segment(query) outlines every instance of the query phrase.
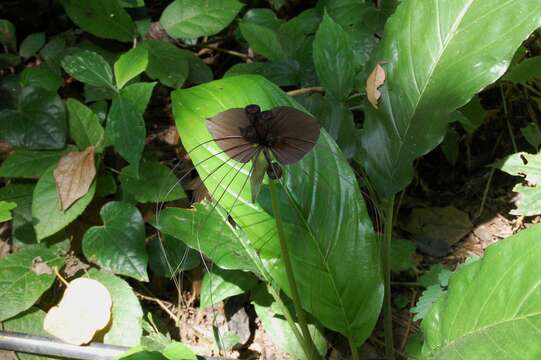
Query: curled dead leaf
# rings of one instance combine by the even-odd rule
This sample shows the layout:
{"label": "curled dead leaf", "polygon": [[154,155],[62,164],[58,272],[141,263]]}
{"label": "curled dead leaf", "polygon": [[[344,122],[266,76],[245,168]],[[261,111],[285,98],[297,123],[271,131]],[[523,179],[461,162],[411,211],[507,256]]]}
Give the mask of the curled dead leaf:
{"label": "curled dead leaf", "polygon": [[384,84],[386,76],[385,72],[383,68],[380,64],[376,64],[374,69],[368,78],[366,84],[366,88],[367,98],[374,108],[378,109],[378,101],[381,96],[381,92],[378,89]]}
{"label": "curled dead leaf", "polygon": [[65,342],[75,345],[80,345],[85,344],[91,341],[97,331],[104,329],[108,324],[111,318],[111,314],[112,298],[107,288],[98,281],[87,278],[77,278],[69,283],[60,302],[56,306],[51,308],[45,317],[43,325],[45,331]]}
{"label": "curled dead leaf", "polygon": [[36,275],[40,275],[45,274],[50,275],[54,272],[52,270],[46,262],[39,256],[36,256],[32,261],[31,267],[31,271],[35,273]]}
{"label": "curled dead leaf", "polygon": [[70,152],[62,157],[54,171],[54,175],[56,186],[60,201],[61,210],[65,211],[76,201],[87,193],[96,175],[94,159],[94,146],[89,146],[84,152]]}

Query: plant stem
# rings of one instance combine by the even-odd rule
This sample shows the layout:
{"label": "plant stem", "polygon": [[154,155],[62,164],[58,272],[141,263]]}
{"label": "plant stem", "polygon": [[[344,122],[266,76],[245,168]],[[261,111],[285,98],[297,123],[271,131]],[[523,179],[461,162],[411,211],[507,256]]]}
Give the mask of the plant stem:
{"label": "plant stem", "polygon": [[325,91],[323,87],[306,87],[308,88],[303,88],[292,90],[288,92],[287,91],[287,95],[292,96],[299,96],[307,94],[316,93],[324,93]]}
{"label": "plant stem", "polygon": [[508,131],[512,142],[514,152],[518,154],[518,150],[516,142],[514,136],[512,127],[509,120],[508,113],[507,101],[506,100],[503,85],[500,85],[500,90],[503,106],[505,119],[507,126]]}
{"label": "plant stem", "polygon": [[309,353],[306,354],[309,360],[317,359],[317,351],[310,335],[307,324],[306,317],[301,305],[297,284],[294,275],[292,265],[287,247],[279,206],[278,197],[276,191],[276,186],[273,180],[269,180],[269,188],[271,197],[273,213],[276,223],[278,236],[280,244],[282,258],[285,268],[292,299],[293,301],[299,325],[304,338],[308,346]]}
{"label": "plant stem", "polygon": [[387,201],[387,209],[385,213],[385,218],[384,237],[382,251],[382,264],[384,276],[384,305],[383,303],[384,321],[385,349],[387,360],[395,360],[395,354],[393,336],[392,311],[391,296],[391,277],[390,260],[391,238],[392,240],[394,204],[395,197],[393,194]]}
{"label": "plant stem", "polygon": [[358,360],[360,359],[359,355],[358,350],[354,343],[353,343],[351,338],[348,338],[348,340],[350,347],[352,356],[352,360]]}

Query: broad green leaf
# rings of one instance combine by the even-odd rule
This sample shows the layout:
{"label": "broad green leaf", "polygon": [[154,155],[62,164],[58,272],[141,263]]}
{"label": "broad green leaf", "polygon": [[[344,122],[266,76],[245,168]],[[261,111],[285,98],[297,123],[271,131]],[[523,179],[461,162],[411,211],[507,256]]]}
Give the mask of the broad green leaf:
{"label": "broad green leaf", "polygon": [[34,227],[38,241],[56,233],[76,219],[86,208],[94,197],[95,189],[95,181],[91,186],[88,192],[65,211],[61,210],[60,204],[55,181],[53,174],[56,165],[53,165],[40,177],[34,189],[32,201],[32,215],[34,222]]}
{"label": "broad green leaf", "polygon": [[117,93],[115,90],[109,87],[97,87],[86,84],[84,86],[84,91],[85,103],[88,103],[113,99]]}
{"label": "broad green leaf", "polygon": [[497,162],[494,166],[511,175],[523,177],[527,185],[517,184],[512,190],[520,194],[516,209],[511,210],[510,214],[516,215],[531,216],[541,214],[541,188],[539,185],[541,181],[541,153],[533,154],[522,152],[510,156]]}
{"label": "broad green leaf", "polygon": [[45,43],[45,35],[42,31],[38,33],[34,33],[27,36],[22,42],[19,49],[19,55],[24,58],[30,57],[34,55],[42,48]]}
{"label": "broad green leaf", "polygon": [[145,4],[144,0],[119,0],[120,5],[124,7],[125,8],[133,8],[144,7],[145,5]]}
{"label": "broad green leaf", "polygon": [[415,253],[415,244],[409,240],[399,239],[393,239],[391,243],[391,270],[394,272],[399,272],[408,270],[412,269],[414,265],[413,260],[413,256]]}
{"label": "broad green leaf", "polygon": [[368,7],[368,1],[362,0],[320,0],[316,7],[321,13],[327,12],[330,17],[338,24],[344,28],[347,28],[355,25],[361,21]]}
{"label": "broad green leaf", "polygon": [[[53,283],[55,279],[55,275],[51,269],[54,267],[61,268],[64,263],[63,257],[59,256],[49,249],[42,245],[34,245],[25,247],[12,254],[6,256],[0,259],[0,297],[2,300],[2,305],[0,308],[0,322],[8,319],[31,307],[40,297]],[[43,266],[47,265],[51,271],[39,271],[34,267],[37,263]]]}
{"label": "broad green leaf", "polygon": [[130,165],[123,168],[120,174],[120,179],[123,189],[131,194],[139,202],[143,203],[152,202],[159,203],[181,199],[187,197],[174,173],[166,166],[154,161],[145,161],[140,164],[138,173],[136,166]]}
{"label": "broad green leaf", "polygon": [[114,70],[117,87],[119,89],[123,88],[126,83],[147,69],[148,61],[148,50],[143,47],[136,47],[121,55],[114,65]]}
{"label": "broad green leaf", "polygon": [[377,62],[381,63],[386,73],[386,81],[380,89],[382,96],[379,102],[379,110],[366,105],[365,120],[361,144],[364,150],[364,166],[377,191],[384,196],[392,195],[404,189],[411,181],[413,174],[412,161],[433,149],[443,140],[452,112],[467,103],[474,95],[497,79],[506,71],[515,51],[529,34],[541,25],[541,3],[537,0],[511,0],[503,2],[499,0],[404,0],[386,24],[384,38],[373,58],[372,67]]}
{"label": "broad green leaf", "polygon": [[[290,207],[300,210],[302,221],[288,225],[286,235],[300,292],[304,307],[327,327],[340,332],[352,339],[353,343],[360,344],[371,332],[380,309],[382,295],[381,276],[379,270],[378,249],[370,220],[352,170],[327,132],[323,131],[315,148],[299,162],[285,168],[282,181],[291,200]],[[285,274],[279,258],[280,254],[274,219],[257,204],[251,204],[251,191],[247,178],[251,164],[241,164],[231,160],[213,143],[208,141],[212,138],[205,125],[206,119],[228,109],[241,107],[255,103],[266,109],[278,106],[291,106],[301,109],[299,105],[276,86],[259,76],[236,76],[186,89],[178,90],[172,94],[173,111],[184,147],[191,152],[191,158],[210,193],[241,227],[261,256],[279,263],[270,270],[272,276],[280,286],[288,292]]]}
{"label": "broad green leaf", "polygon": [[244,5],[240,2],[236,0],[207,0],[196,2],[189,0],[176,0],[163,11],[160,20],[161,24],[169,35],[175,38],[194,38],[213,35],[219,32],[227,26],[235,17],[240,10]]}
{"label": "broad green leaf", "polygon": [[136,105],[122,96],[114,97],[108,116],[106,130],[106,136],[112,143],[119,154],[131,164],[135,167],[135,171],[138,172],[140,159],[142,155],[145,142],[146,132],[144,120],[143,116]]}
{"label": "broad green leaf", "polygon": [[300,64],[295,60],[288,59],[282,60],[259,63],[240,63],[236,64],[230,68],[228,70],[224,75],[224,77],[246,74],[258,74],[265,77],[279,86],[292,86],[300,84],[301,81],[300,76]]}
{"label": "broad green leaf", "polygon": [[1,201],[0,202],[0,223],[11,220],[12,216],[11,211],[17,207],[17,204],[13,202]]}
{"label": "broad green leaf", "polygon": [[114,89],[112,71],[110,66],[102,56],[92,51],[85,50],[71,55],[66,56],[62,61],[62,65],[65,71],[78,80],[86,84],[98,87],[108,87]]}
{"label": "broad green leaf", "polygon": [[142,333],[142,322],[143,312],[138,299],[129,284],[124,280],[114,275],[94,269],[90,269],[85,276],[98,281],[104,285],[109,291],[113,302],[112,309],[112,322],[110,327],[108,327],[103,339],[104,344],[108,344],[122,346],[134,346],[139,344]]}
{"label": "broad green leaf", "polygon": [[340,102],[331,97],[325,96],[319,113],[317,113],[317,117],[321,124],[325,129],[333,138],[340,147],[347,159],[351,158],[356,154],[357,130],[355,126],[352,112]]}
{"label": "broad green leaf", "polygon": [[533,82],[541,79],[541,56],[538,56],[526,59],[517,65],[511,68],[507,74],[505,75],[503,79],[515,83],[520,84],[524,84],[529,82]]}
{"label": "broad green leaf", "polygon": [[137,208],[132,205],[121,202],[109,202],[100,209],[100,215],[104,224],[103,226],[94,226],[87,230],[83,239],[83,253],[87,259],[97,264],[102,268],[115,273],[132,277],[140,281],[148,281],[147,269],[148,257],[145,247],[145,240],[144,221]]}
{"label": "broad green leaf", "polygon": [[15,52],[17,43],[16,38],[16,33],[14,25],[8,20],[4,19],[0,19],[0,43],[2,44],[11,50]]}
{"label": "broad green leaf", "polygon": [[521,132],[524,137],[528,142],[533,147],[537,150],[541,144],[541,130],[538,125],[537,123],[533,122],[531,123],[525,127],[520,129]]}
{"label": "broad green leaf", "polygon": [[421,324],[425,338],[423,349],[424,358],[437,359],[536,359],[541,352],[541,344],[538,340],[541,326],[541,292],[539,291],[541,244],[538,240],[541,233],[541,225],[535,225],[507,239],[491,245],[481,259],[461,267],[449,279],[447,292],[433,307]]}
{"label": "broad green leaf", "polygon": [[63,0],[63,5],[69,18],[82,29],[98,37],[126,42],[131,42],[135,36],[136,32],[135,24],[127,13],[121,6],[117,0],[87,0],[82,2],[77,0]]}
{"label": "broad green leaf", "polygon": [[105,123],[107,116],[108,108],[108,104],[105,100],[102,100],[91,103],[89,106],[94,112],[98,117],[101,124]]}
{"label": "broad green leaf", "polygon": [[316,71],[321,83],[329,95],[338,100],[343,100],[350,94],[353,88],[355,78],[353,45],[349,36],[341,26],[334,22],[330,16],[325,14],[316,34],[313,47],[313,59]]}
{"label": "broad green leaf", "polygon": [[170,344],[168,344],[162,352],[165,357],[169,360],[198,360],[198,358],[190,348],[186,345],[179,342],[175,341]]}
{"label": "broad green leaf", "polygon": [[469,135],[473,134],[483,123],[487,117],[485,109],[482,107],[479,96],[474,96],[469,102],[458,111],[451,114],[452,121],[458,121],[461,125],[466,131]]}
{"label": "broad green leaf", "polygon": [[[2,323],[4,330],[40,336],[49,336],[43,329],[43,323],[46,313],[42,310],[36,307],[31,307],[30,309]],[[42,360],[55,359],[41,355],[32,355],[20,352],[17,352],[17,358],[21,360]]]}
{"label": "broad green leaf", "polygon": [[57,163],[62,156],[67,152],[66,150],[54,151],[37,151],[17,150],[10,155],[0,166],[0,177],[31,178],[39,178],[48,168]]}
{"label": "broad green leaf", "polygon": [[121,90],[121,96],[125,99],[129,100],[137,109],[142,116],[144,114],[153,92],[153,90],[156,84],[155,82],[148,83],[142,82],[138,83],[131,84],[127,86]]}
{"label": "broad green leaf", "polygon": [[22,247],[22,246],[30,244],[35,244],[37,241],[32,222],[32,196],[34,185],[32,184],[20,184],[12,183],[0,189],[0,201],[14,202],[18,206],[12,211],[13,216],[12,225],[11,237],[14,245]]}
{"label": "broad green leaf", "polygon": [[203,309],[208,307],[233,296],[241,294],[253,288],[257,285],[257,278],[250,273],[237,270],[223,270],[216,266],[212,266],[211,272],[208,272],[204,275],[201,287],[200,304],[200,308]]}
{"label": "broad green leaf", "polygon": [[46,61],[52,61],[58,57],[62,54],[66,47],[66,40],[60,36],[52,38],[47,44],[45,44],[38,54]]}
{"label": "broad green leaf", "polygon": [[275,12],[270,9],[266,8],[255,8],[247,11],[242,20],[245,22],[251,23],[263,26],[272,29],[276,29],[285,23],[285,21],[277,17]]}
{"label": "broad green leaf", "polygon": [[97,115],[88,107],[77,100],[73,99],[69,99],[66,101],[66,105],[69,115],[69,132],[71,137],[75,142],[80,150],[84,150],[89,146],[94,146],[96,153],[102,153],[105,143],[105,132],[99,121]]}
{"label": "broad green leaf", "polygon": [[17,102],[15,109],[0,110],[0,140],[7,142],[15,147],[35,150],[58,149],[65,147],[66,125],[66,117],[64,105],[59,96],[44,89],[30,86],[23,89]]}
{"label": "broad green leaf", "polygon": [[164,85],[175,88],[181,87],[187,78],[189,69],[189,60],[194,55],[187,51],[180,49],[169,43],[157,40],[145,40],[140,46],[147,48],[149,52],[149,62],[145,73],[152,79],[157,79]]}
{"label": "broad green leaf", "polygon": [[44,88],[46,90],[56,93],[63,84],[63,79],[59,75],[54,72],[48,67],[43,64],[39,66],[25,68],[20,75],[20,82],[23,87],[31,86]]}
{"label": "broad green leaf", "polygon": [[190,270],[198,266],[201,262],[201,255],[196,251],[188,247],[182,242],[167,234],[160,238],[156,237],[150,240],[148,245],[149,259],[149,263],[150,267],[155,274],[167,278],[171,278],[179,272]]}
{"label": "broad green leaf", "polygon": [[265,26],[250,22],[242,21],[240,24],[240,30],[244,38],[255,52],[264,56],[270,60],[278,60],[288,58],[275,29],[271,29]]}

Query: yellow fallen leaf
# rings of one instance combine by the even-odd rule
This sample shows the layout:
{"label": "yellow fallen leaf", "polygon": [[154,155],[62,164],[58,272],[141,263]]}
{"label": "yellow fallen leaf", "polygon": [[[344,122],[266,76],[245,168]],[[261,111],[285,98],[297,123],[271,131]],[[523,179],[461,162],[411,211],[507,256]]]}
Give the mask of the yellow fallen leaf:
{"label": "yellow fallen leaf", "polygon": [[379,88],[384,84],[386,76],[385,72],[383,68],[380,64],[377,64],[372,72],[368,78],[366,84],[366,88],[367,98],[374,108],[378,109],[378,101],[381,96],[381,91],[380,93]]}
{"label": "yellow fallen leaf", "polygon": [[106,327],[110,320],[111,314],[112,299],[110,294],[106,287],[96,280],[85,278],[77,278],[69,283],[60,302],[54,307],[49,310],[44,320],[43,326],[45,331],[65,342],[75,345],[81,345],[90,342],[94,336],[96,332]]}

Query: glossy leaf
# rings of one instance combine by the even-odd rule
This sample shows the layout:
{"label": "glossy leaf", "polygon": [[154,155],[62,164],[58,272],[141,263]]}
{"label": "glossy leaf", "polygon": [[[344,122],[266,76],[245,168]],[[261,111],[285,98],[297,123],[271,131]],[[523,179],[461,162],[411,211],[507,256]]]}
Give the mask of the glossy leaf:
{"label": "glossy leaf", "polygon": [[121,96],[125,99],[129,100],[137,109],[142,116],[144,114],[152,95],[156,83],[154,82],[149,83],[145,82],[141,82],[139,83],[135,83],[127,86],[121,90]]}
{"label": "glossy leaf", "polygon": [[345,99],[352,91],[355,78],[354,65],[354,58],[353,47],[349,36],[341,26],[333,21],[333,19],[326,13],[316,33],[313,48],[313,59],[316,71],[321,83],[329,95],[339,100]]}
{"label": "glossy leaf", "polygon": [[85,209],[94,197],[95,189],[95,181],[92,185],[89,190],[82,198],[77,201],[66,211],[61,211],[60,203],[53,174],[54,166],[46,171],[40,178],[34,190],[32,201],[32,216],[34,220],[34,227],[38,241],[56,233],[62,229],[78,217]]}
{"label": "glossy leaf", "polygon": [[453,359],[457,358],[468,359],[534,359],[541,351],[541,344],[538,340],[540,324],[541,296],[539,289],[539,280],[541,276],[541,267],[538,260],[541,255],[541,244],[538,240],[541,230],[541,225],[535,225],[507,239],[491,245],[480,260],[463,266],[450,277],[446,295],[433,305],[431,310],[422,323],[425,340],[423,351],[424,358]]}
{"label": "glossy leaf", "polygon": [[15,109],[0,110],[0,140],[7,142],[15,147],[25,148],[31,150],[49,150],[60,149],[65,146],[66,127],[66,117],[64,105],[61,99],[54,93],[41,88],[33,87],[27,87],[22,90]]}
{"label": "glossy leaf", "polygon": [[90,269],[85,276],[98,281],[107,288],[112,298],[112,321],[110,326],[106,330],[103,341],[106,344],[122,346],[134,346],[139,344],[142,333],[142,322],[143,312],[140,303],[130,285],[124,280],[114,275],[94,269]]}
{"label": "glossy leaf", "polygon": [[143,47],[136,47],[121,55],[114,65],[114,70],[117,87],[118,89],[122,89],[127,82],[143,72],[147,68],[148,62],[148,50]]}
{"label": "glossy leaf", "polygon": [[22,248],[14,253],[0,259],[0,296],[2,299],[2,305],[0,308],[0,321],[8,319],[31,307],[40,297],[53,283],[55,279],[55,275],[51,271],[50,274],[43,273],[38,275],[34,272],[33,265],[36,261],[47,264],[50,268],[55,267],[59,268],[63,266],[64,262],[63,258],[59,256],[49,249],[42,245],[35,245]]}
{"label": "glossy leaf", "polygon": [[137,208],[127,203],[119,202],[110,202],[102,207],[100,215],[105,225],[92,227],[86,231],[83,240],[83,253],[87,259],[97,264],[104,269],[119,274],[126,275],[141,281],[148,281],[147,269],[148,257],[145,247],[145,240],[144,221]]}
{"label": "glossy leaf", "polygon": [[39,178],[48,168],[57,163],[66,152],[66,150],[54,151],[37,151],[17,150],[10,155],[0,166],[0,177],[31,178]]}
{"label": "glossy leaf", "polygon": [[113,81],[113,74],[110,66],[104,58],[97,53],[86,50],[65,57],[62,61],[62,65],[65,71],[78,80],[92,86],[114,88]]}
{"label": "glossy leaf", "polygon": [[150,267],[155,274],[167,278],[171,278],[179,272],[190,270],[198,266],[201,262],[201,255],[196,251],[188,247],[182,242],[171,236],[166,234],[165,236],[159,238],[157,237],[151,239],[148,245],[149,259],[149,263]]}
{"label": "glossy leaf", "polygon": [[206,308],[230,297],[241,294],[251,289],[257,285],[257,279],[250,273],[237,270],[223,270],[216,266],[213,266],[210,272],[205,273],[201,286],[200,307],[202,309]]}
{"label": "glossy leaf", "polygon": [[190,0],[174,0],[163,12],[160,19],[160,23],[171,37],[178,38],[194,38],[213,35],[219,32],[227,26],[235,17],[240,10],[244,5],[236,0],[207,0],[195,3]]}
{"label": "glossy leaf", "polygon": [[19,55],[22,57],[27,58],[36,54],[42,47],[45,43],[45,34],[42,32],[28,35],[21,43],[19,50]]}
{"label": "glossy leaf", "polygon": [[[326,326],[350,337],[354,343],[360,344],[371,332],[381,305],[382,291],[377,248],[371,224],[356,182],[354,174],[327,132],[323,131],[314,149],[299,162],[286,168],[283,183],[291,199],[290,206],[300,210],[302,221],[287,227],[286,237],[293,261],[293,265],[304,307]],[[253,247],[258,250],[262,257],[279,261],[279,247],[273,218],[256,204],[251,204],[251,193],[247,175],[251,167],[230,160],[215,144],[207,142],[212,139],[205,126],[206,119],[228,109],[241,107],[255,103],[266,109],[281,105],[301,108],[273,84],[258,76],[237,76],[173,92],[173,109],[183,144],[189,151],[198,146],[197,150],[191,152],[191,157],[211,194],[245,231]],[[282,265],[272,268],[272,275],[281,287],[288,291]],[[348,268],[347,274],[339,269]]]}
{"label": "glossy leaf", "polygon": [[15,52],[17,43],[16,36],[16,31],[13,23],[8,20],[4,19],[0,19],[0,43]]}
{"label": "glossy leaf", "polygon": [[90,146],[94,146],[96,153],[100,153],[103,151],[105,143],[105,132],[99,121],[97,115],[88,107],[77,100],[73,99],[69,99],[66,101],[66,105],[69,115],[69,131],[70,135],[74,140],[80,150],[85,149]]}
{"label": "glossy leaf", "polygon": [[240,30],[244,38],[255,52],[260,54],[271,60],[278,60],[287,58],[286,52],[283,48],[277,33],[275,29],[271,29],[265,26],[254,23],[244,21],[240,23]]}
{"label": "glossy leaf", "polygon": [[66,0],[62,3],[69,18],[82,29],[98,37],[126,42],[132,41],[135,36],[136,30],[135,25],[126,11],[122,8],[117,0],[89,0],[82,2],[75,0]]}
{"label": "glossy leaf", "polygon": [[333,138],[340,147],[346,158],[352,158],[356,152],[357,134],[357,130],[354,123],[353,114],[350,110],[338,101],[332,98],[326,96],[323,101],[321,109],[317,114],[317,118],[325,129]]}
{"label": "glossy leaf", "polygon": [[149,52],[149,62],[145,73],[152,79],[157,79],[164,85],[175,88],[181,87],[187,78],[190,67],[189,62],[194,55],[171,44],[163,41],[155,40],[145,40],[140,46],[147,48]]}
{"label": "glossy leaf", "polygon": [[541,25],[541,3],[536,0],[512,0],[504,2],[497,0],[447,0],[441,1],[407,0],[402,2],[386,24],[384,38],[377,52],[373,57],[373,64],[382,61],[387,77],[382,93],[379,111],[366,106],[366,118],[362,141],[364,152],[364,166],[379,193],[385,196],[394,194],[404,189],[412,179],[413,173],[412,163],[414,159],[430,151],[442,141],[452,112],[467,103],[472,96],[497,79],[506,71],[515,51],[529,34]]}

